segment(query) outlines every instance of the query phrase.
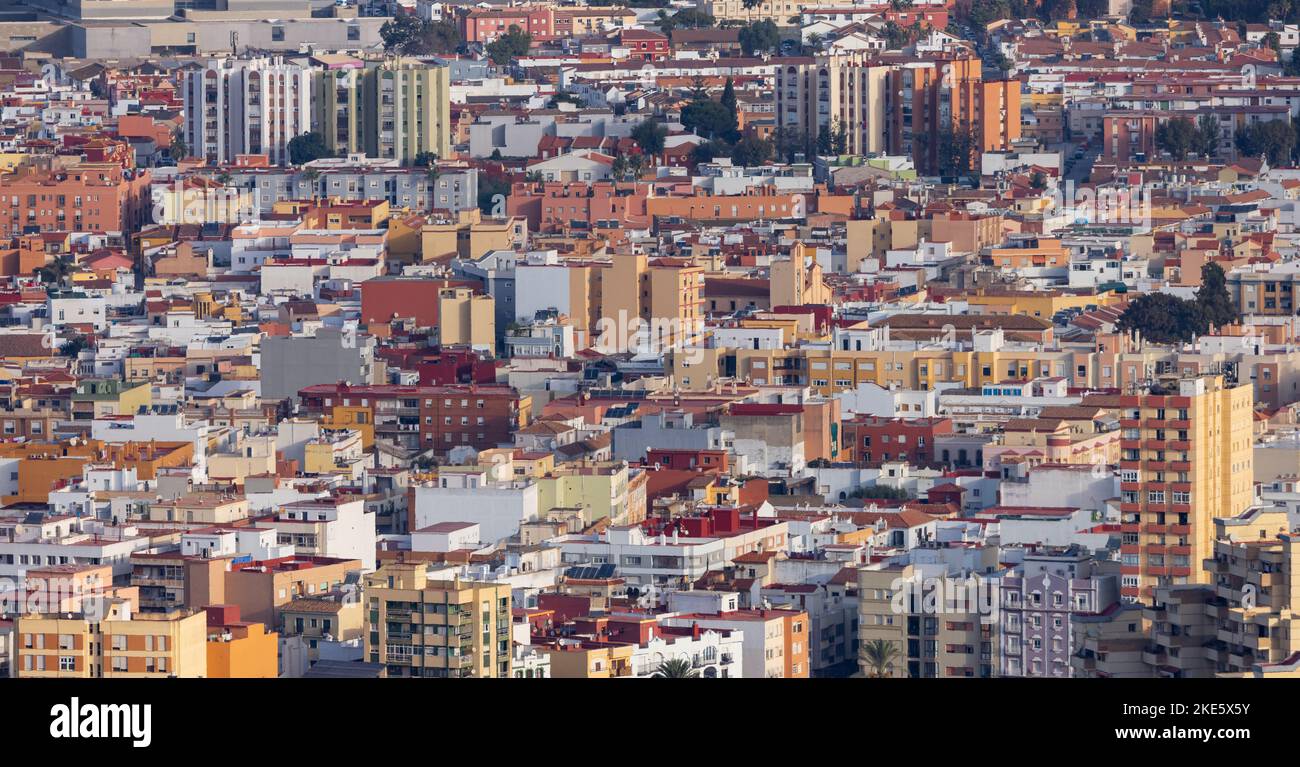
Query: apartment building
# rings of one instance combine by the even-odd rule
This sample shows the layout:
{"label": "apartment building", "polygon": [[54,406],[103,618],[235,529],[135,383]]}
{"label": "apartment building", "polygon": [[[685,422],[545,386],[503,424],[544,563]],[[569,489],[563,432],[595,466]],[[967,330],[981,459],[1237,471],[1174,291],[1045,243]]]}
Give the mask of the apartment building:
{"label": "apartment building", "polygon": [[455,580],[430,580],[426,563],[392,563],[366,577],[366,604],[365,657],[369,662],[384,664],[390,677],[510,678],[513,653],[511,630],[511,589],[508,584]]}
{"label": "apartment building", "polygon": [[[461,16],[459,20],[463,39],[468,43],[473,42],[486,44],[509,32],[512,27],[516,27],[522,32],[528,33],[534,41],[543,42],[556,38],[556,10],[546,5],[522,5],[508,8],[477,8]],[[572,22],[567,24],[572,32]]]}
{"label": "apartment building", "polygon": [[495,300],[491,296],[478,294],[471,288],[445,288],[439,294],[439,322],[437,328],[439,343],[443,346],[467,346],[473,349],[495,353],[497,336]]}
{"label": "apartment building", "polygon": [[615,255],[611,267],[600,272],[602,282],[597,347],[612,353],[632,351],[659,351],[698,344],[704,328],[704,267],[689,260],[670,258],[650,258],[643,254],[631,255]]}
{"label": "apartment building", "polygon": [[261,623],[242,621],[238,605],[212,605],[205,608],[207,628],[207,678],[277,678],[279,674],[278,634]]}
{"label": "apartment building", "polygon": [[284,504],[274,516],[258,520],[259,525],[275,530],[277,543],[283,546],[292,546],[295,555],[359,560],[365,569],[372,570],[376,564],[376,529],[375,514],[367,510],[364,498],[352,496],[336,496],[327,498],[298,501]]}
{"label": "apartment building", "polygon": [[13,668],[16,676],[23,678],[130,678],[207,677],[207,618],[203,611],[183,610],[154,614],[136,614],[132,600],[114,599],[104,601],[104,614],[37,614],[21,616],[15,620]]}
{"label": "apartment building", "polygon": [[1071,660],[1077,651],[1073,624],[1075,617],[1107,612],[1119,605],[1119,576],[1117,570],[1105,574],[1101,563],[1080,548],[1029,553],[1017,570],[1002,577],[999,593],[999,676],[1066,677],[1073,675]]}
{"label": "apartment building", "polygon": [[364,569],[360,560],[302,556],[289,556],[272,559],[244,561],[216,560],[220,566],[215,568],[190,567],[187,576],[186,588],[187,602],[194,605],[231,604],[240,606],[243,619],[272,627],[281,625],[281,610],[297,599],[337,591]]}
{"label": "apartment building", "polygon": [[336,593],[296,599],[281,608],[279,632],[282,636],[300,637],[307,645],[308,660],[313,663],[322,658],[346,651],[355,644],[358,654],[364,641],[365,621],[363,606],[359,600],[351,599],[347,592],[341,591]]}
{"label": "apartment building", "polygon": [[1143,607],[1143,619],[1150,624],[1150,640],[1142,652],[1142,660],[1152,671],[1155,676],[1169,678],[1207,677],[1214,674],[1218,653],[1209,647],[1217,640],[1217,603],[1219,599],[1213,588],[1200,584],[1188,583],[1153,587],[1151,591],[1150,602]]}
{"label": "apartment building", "polygon": [[810,622],[808,612],[790,608],[762,609],[744,609],[714,613],[680,613],[663,619],[663,624],[683,628],[699,627],[699,629],[741,636],[742,673],[747,678],[810,678],[811,666],[809,658]]}
{"label": "apartment building", "polygon": [[513,442],[513,433],[529,423],[532,399],[510,387],[492,384],[461,386],[402,386],[396,385],[350,386],[343,384],[321,384],[307,387],[299,391],[303,409],[310,413],[336,412],[335,408],[359,407],[373,426],[376,439],[392,441],[400,446],[422,450],[431,449],[442,455],[454,447],[469,446],[479,450]]}
{"label": "apartment building", "polygon": [[779,26],[785,26],[791,17],[798,17],[804,8],[803,4],[792,2],[788,0],[764,0],[756,4],[750,5],[741,0],[703,0],[698,9],[719,21],[742,21],[748,23],[761,20],[771,20]]}
{"label": "apartment building", "polygon": [[[859,664],[863,674],[913,678],[934,678],[993,677],[997,672],[997,624],[981,608],[976,588],[966,591],[960,599],[946,600],[942,594],[930,605],[925,598],[925,578],[944,574],[929,568],[924,569],[907,564],[860,568],[859,573]],[[871,654],[879,641],[892,645],[895,655],[886,669],[877,668]],[[975,583],[955,572],[950,578],[963,584]]]}
{"label": "apartment building", "polygon": [[783,63],[778,66],[775,90],[776,100],[776,122],[779,127],[795,129],[814,142],[824,133],[831,135],[843,128],[845,140],[844,152],[850,154],[880,153],[887,150],[889,120],[886,113],[887,89],[892,65],[883,64],[867,52],[856,52],[816,57],[810,61],[801,58],[797,63]]}
{"label": "apartment building", "polygon": [[1149,597],[1157,586],[1209,582],[1209,575],[1199,564],[1212,556],[1215,517],[1234,517],[1249,507],[1253,497],[1253,392],[1250,386],[1229,384],[1221,375],[1207,375],[1178,379],[1172,378],[1153,384],[1145,392],[1121,395],[1121,552],[1123,597],[1134,599]]}
{"label": "apartment building", "polygon": [[0,234],[13,235],[66,231],[97,232],[126,235],[149,223],[151,177],[149,171],[126,168],[117,163],[80,163],[54,171],[22,167],[11,173],[0,174]]}
{"label": "apartment building", "polygon": [[974,163],[974,153],[1010,149],[1012,141],[1020,137],[1020,83],[1016,80],[992,80],[984,79],[979,58],[953,57],[938,57],[905,64],[890,71],[886,108],[889,119],[889,152],[912,155],[921,172],[936,172],[939,168],[939,151],[945,135],[969,132]]}
{"label": "apartment building", "polygon": [[1253,508],[1236,519],[1215,519],[1217,533],[1212,557],[1203,563],[1213,582],[1215,598],[1207,603],[1207,611],[1216,624],[1213,641],[1207,649],[1207,655],[1219,675],[1245,675],[1257,667],[1281,664],[1300,652],[1300,624],[1292,615],[1300,585],[1295,569],[1300,551],[1300,540],[1289,530],[1288,513],[1284,507]]}
{"label": "apartment building", "polygon": [[235,164],[239,155],[266,154],[273,165],[289,164],[288,144],[291,140],[312,130],[312,95],[311,69],[274,57],[241,60],[228,58],[213,59],[200,68],[185,72],[182,85],[185,108],[184,139],[192,154],[206,160],[209,165]]}
{"label": "apartment building", "polygon": [[1146,678],[1154,675],[1154,669],[1144,662],[1144,654],[1151,645],[1149,638],[1151,626],[1140,603],[1119,603],[1102,613],[1072,615],[1072,625],[1074,652],[1070,657],[1071,675],[1080,678]]}
{"label": "apartment building", "polygon": [[1253,265],[1233,269],[1226,274],[1227,289],[1236,306],[1245,314],[1293,317],[1300,304],[1300,265],[1292,261],[1262,265]]}
{"label": "apartment building", "polygon": [[315,121],[327,145],[340,155],[363,155],[367,157],[394,160],[409,166],[420,156],[428,153],[444,159],[449,156],[451,147],[450,84],[448,67],[413,61],[371,62],[362,67],[319,71],[313,73]]}

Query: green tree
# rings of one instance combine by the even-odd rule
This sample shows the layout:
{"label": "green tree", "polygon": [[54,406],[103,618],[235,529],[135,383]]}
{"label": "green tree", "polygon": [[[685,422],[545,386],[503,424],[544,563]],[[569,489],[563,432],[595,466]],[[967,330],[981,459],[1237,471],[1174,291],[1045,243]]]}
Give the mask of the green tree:
{"label": "green tree", "polygon": [[1269,164],[1275,166],[1283,164],[1290,158],[1296,146],[1297,138],[1294,127],[1288,122],[1281,120],[1272,120],[1264,123],[1254,123],[1246,127],[1238,129],[1234,135],[1234,144],[1241,154],[1251,157],[1265,157]]}
{"label": "green tree", "polygon": [[423,151],[416,154],[413,160],[413,166],[418,167],[432,167],[436,165],[438,158],[437,153]]}
{"label": "green tree", "polygon": [[685,659],[670,659],[662,662],[656,671],[652,674],[652,678],[699,678],[698,672],[691,668],[691,662]]}
{"label": "green tree", "polygon": [[661,9],[657,13],[655,23],[663,34],[667,35],[671,38],[676,22],[673,17],[669,15],[666,11]]}
{"label": "green tree", "polygon": [[1235,323],[1239,317],[1239,312],[1227,289],[1225,272],[1218,264],[1210,262],[1203,265],[1201,271],[1201,284],[1197,291],[1195,300],[1206,323],[1213,327],[1220,327]]}
{"label": "green tree", "polygon": [[499,66],[506,66],[514,59],[526,55],[531,48],[532,38],[530,34],[522,30],[516,25],[511,25],[505,34],[488,44],[485,50],[493,63]]}
{"label": "green tree", "polygon": [[54,256],[52,260],[42,267],[36,268],[33,272],[43,283],[58,286],[62,284],[66,276],[72,272],[72,265],[70,260],[59,256]]}
{"label": "green tree", "polygon": [[876,500],[909,500],[913,497],[906,489],[888,485],[875,484],[859,487],[851,493],[851,497]]}
{"label": "green tree", "polygon": [[1197,301],[1181,299],[1168,293],[1157,292],[1144,294],[1131,301],[1115,325],[1118,330],[1132,334],[1140,333],[1147,340],[1158,343],[1182,343],[1191,341],[1194,337],[1205,333],[1209,326]]}
{"label": "green tree", "polygon": [[938,171],[941,176],[952,176],[963,177],[969,175],[972,171],[973,156],[977,145],[972,129],[964,125],[955,129],[947,127],[940,130],[938,138],[937,155]]}
{"label": "green tree", "polygon": [[848,142],[847,129],[842,120],[836,118],[832,124],[831,133],[831,152],[835,155],[842,155],[846,153],[848,149]]}
{"label": "green tree", "polygon": [[332,152],[325,142],[323,136],[317,132],[309,132],[293,138],[289,141],[288,148],[291,164],[300,165],[324,157],[332,157]]}
{"label": "green tree", "polygon": [[890,50],[896,50],[904,48],[911,44],[913,41],[911,33],[908,29],[902,27],[893,21],[889,21],[885,25],[883,32],[886,42],[886,47]]}
{"label": "green tree", "polygon": [[172,134],[170,146],[168,152],[172,160],[179,160],[188,156],[189,149],[184,137],[183,129],[177,128]]}
{"label": "green tree", "polygon": [[1194,151],[1200,142],[1198,127],[1190,118],[1183,116],[1177,116],[1166,121],[1158,126],[1155,135],[1155,143],[1158,148],[1168,153],[1177,161],[1183,160],[1189,152]]}
{"label": "green tree", "polygon": [[730,157],[733,152],[733,145],[720,139],[715,139],[704,143],[699,144],[693,148],[691,155],[691,161],[695,164],[709,163],[719,157]]}
{"label": "green tree", "polygon": [[380,29],[380,34],[385,50],[399,54],[415,54],[422,43],[423,23],[418,17],[406,14],[401,14],[384,23]]}
{"label": "green tree", "polygon": [[750,56],[757,54],[776,50],[780,44],[780,35],[775,23],[768,19],[764,19],[742,28],[739,33],[739,41],[745,55]]}
{"label": "green tree", "polygon": [[684,127],[706,137],[730,140],[735,136],[737,123],[735,115],[721,103],[707,99],[700,99],[692,102],[682,109],[681,120]]}
{"label": "green tree", "polygon": [[697,29],[705,29],[715,27],[716,19],[710,14],[694,8],[687,8],[678,11],[671,17],[675,27]]}
{"label": "green tree", "polygon": [[1213,115],[1206,114],[1201,116],[1197,122],[1197,133],[1195,147],[1197,153],[1207,158],[1217,155],[1221,133],[1218,121]]}
{"label": "green tree", "polygon": [[894,665],[900,655],[897,643],[882,639],[874,639],[864,644],[862,650],[867,672],[868,678],[886,678],[892,674]]}
{"label": "green tree", "polygon": [[1047,180],[1045,174],[1041,171],[1036,171],[1032,174],[1030,184],[1031,188],[1038,190],[1042,190],[1046,188],[1047,184]]}
{"label": "green tree", "polygon": [[720,102],[731,114],[734,119],[738,118],[738,103],[735,93],[733,79],[728,77],[725,84],[723,92],[720,98]]}
{"label": "green tree", "polygon": [[86,336],[78,334],[71,337],[59,346],[59,355],[76,359],[81,350],[87,346],[88,340]]}
{"label": "green tree", "polygon": [[646,119],[632,130],[631,137],[641,149],[644,154],[653,156],[658,155],[664,151],[667,130],[659,123],[651,119]]}
{"label": "green tree", "polygon": [[777,158],[788,163],[794,163],[798,158],[798,154],[808,154],[808,137],[796,126],[780,126],[773,134],[774,151]]}
{"label": "green tree", "polygon": [[422,34],[428,52],[436,54],[448,54],[455,53],[463,47],[464,43],[457,25],[452,20],[426,21]]}
{"label": "green tree", "polygon": [[737,141],[732,150],[731,157],[734,164],[738,166],[750,167],[764,164],[773,157],[773,147],[770,141],[751,136],[746,136]]}
{"label": "green tree", "polygon": [[1284,70],[1284,75],[1288,77],[1293,77],[1300,76],[1300,45],[1294,49],[1290,59],[1285,63]]}
{"label": "green tree", "polygon": [[973,0],[970,5],[968,19],[972,25],[982,28],[994,21],[1012,18],[1012,10],[1009,3],[1005,0]]}

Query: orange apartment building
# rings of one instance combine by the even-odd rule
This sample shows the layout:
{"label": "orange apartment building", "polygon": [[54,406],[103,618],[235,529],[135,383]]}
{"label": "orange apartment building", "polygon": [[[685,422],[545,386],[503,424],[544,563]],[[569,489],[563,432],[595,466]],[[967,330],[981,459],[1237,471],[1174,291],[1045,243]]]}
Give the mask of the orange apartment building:
{"label": "orange apartment building", "polygon": [[889,133],[891,151],[910,154],[921,172],[932,172],[937,169],[939,160],[939,136],[948,131],[970,130],[974,142],[972,152],[993,151],[1009,148],[1011,142],[1021,136],[1020,115],[1020,84],[1018,80],[989,80],[983,78],[979,58],[953,58],[927,59],[901,66],[889,73],[886,113],[890,122]]}
{"label": "orange apartment building", "polygon": [[267,631],[264,623],[241,621],[239,605],[212,605],[205,608],[207,623],[207,665],[209,678],[276,678],[278,674],[278,634],[273,631]]}
{"label": "orange apartment building", "polygon": [[1253,386],[1247,385],[1230,386],[1220,375],[1208,375],[1168,380],[1152,390],[1120,397],[1121,457],[1121,594],[1131,598],[1149,598],[1157,588],[1208,582],[1209,574],[1200,564],[1213,557],[1214,519],[1235,517],[1249,507],[1253,498]]}
{"label": "orange apartment building", "polygon": [[18,475],[17,494],[3,497],[4,504],[23,503],[47,503],[50,490],[63,482],[81,478],[85,465],[93,463],[105,463],[121,468],[134,467],[140,480],[153,480],[159,469],[190,465],[193,460],[193,444],[188,442],[164,443],[133,443],[111,444],[92,441],[76,445],[29,443],[7,443],[0,446],[0,457],[19,459],[15,470]]}
{"label": "orange apartment building", "polygon": [[0,234],[16,235],[41,232],[88,231],[126,234],[137,230],[149,222],[150,206],[150,176],[148,170],[129,170],[115,163],[84,163],[65,170],[49,171],[24,169],[0,177]]}

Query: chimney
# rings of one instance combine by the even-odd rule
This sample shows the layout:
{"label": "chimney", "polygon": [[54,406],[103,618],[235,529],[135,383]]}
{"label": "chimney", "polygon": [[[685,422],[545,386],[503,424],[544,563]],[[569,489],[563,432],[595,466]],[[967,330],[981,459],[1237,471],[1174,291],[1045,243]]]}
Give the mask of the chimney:
{"label": "chimney", "polygon": [[692,639],[698,641],[701,637],[701,629],[698,622],[692,622]]}

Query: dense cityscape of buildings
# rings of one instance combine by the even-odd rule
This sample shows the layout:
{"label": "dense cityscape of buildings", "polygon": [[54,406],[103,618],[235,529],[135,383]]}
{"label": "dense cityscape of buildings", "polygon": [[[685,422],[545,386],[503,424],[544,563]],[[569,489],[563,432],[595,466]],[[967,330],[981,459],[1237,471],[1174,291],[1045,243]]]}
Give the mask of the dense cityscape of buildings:
{"label": "dense cityscape of buildings", "polygon": [[824,5],[766,0],[668,0],[610,4],[320,0],[0,0],[0,677],[942,678],[1045,677],[1284,677],[1300,675],[1296,550],[1300,500],[1300,18],[1224,18],[1180,3],[1080,0],[1022,4],[921,0]]}

